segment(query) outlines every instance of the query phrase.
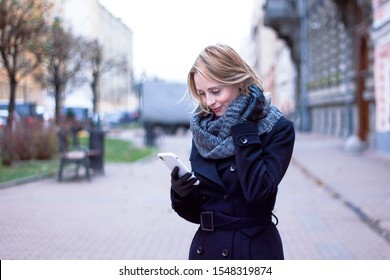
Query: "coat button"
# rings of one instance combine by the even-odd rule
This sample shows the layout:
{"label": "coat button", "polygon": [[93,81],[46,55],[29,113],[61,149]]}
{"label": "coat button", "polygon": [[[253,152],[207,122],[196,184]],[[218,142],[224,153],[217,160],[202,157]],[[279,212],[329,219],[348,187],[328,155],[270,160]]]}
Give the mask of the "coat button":
{"label": "coat button", "polygon": [[230,167],[230,172],[235,172],[237,168],[236,165],[232,164]]}
{"label": "coat button", "polygon": [[248,139],[244,136],[240,138],[240,142],[243,144],[247,144],[248,143]]}
{"label": "coat button", "polygon": [[198,246],[196,252],[199,256],[200,255],[203,253],[203,247],[202,246]]}
{"label": "coat button", "polygon": [[228,249],[224,249],[222,252],[222,255],[223,257],[227,257],[229,254],[229,250]]}

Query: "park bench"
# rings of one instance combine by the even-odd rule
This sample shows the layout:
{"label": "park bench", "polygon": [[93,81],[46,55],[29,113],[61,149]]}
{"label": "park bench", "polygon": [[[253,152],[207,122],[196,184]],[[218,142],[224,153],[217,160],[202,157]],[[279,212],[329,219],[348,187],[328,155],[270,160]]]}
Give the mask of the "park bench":
{"label": "park bench", "polygon": [[[78,176],[79,172],[80,165],[84,166],[86,179],[90,181],[90,175],[89,170],[90,166],[89,161],[89,149],[80,145],[78,134],[78,130],[75,129],[67,130],[59,128],[58,131],[58,141],[60,157],[60,164],[58,174],[58,180],[62,181],[63,177],[63,173],[66,165],[71,164],[75,164],[75,175]],[[97,153],[96,151],[93,153]]]}

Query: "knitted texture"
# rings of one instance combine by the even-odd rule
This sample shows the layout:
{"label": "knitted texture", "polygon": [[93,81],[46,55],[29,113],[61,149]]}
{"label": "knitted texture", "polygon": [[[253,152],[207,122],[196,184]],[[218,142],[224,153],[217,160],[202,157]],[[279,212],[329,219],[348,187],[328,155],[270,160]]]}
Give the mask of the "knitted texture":
{"label": "knitted texture", "polygon": [[221,159],[233,156],[235,152],[231,132],[231,127],[249,120],[253,121],[253,115],[259,114],[257,122],[257,129],[258,135],[271,131],[275,124],[283,114],[277,108],[271,104],[270,98],[265,99],[262,109],[258,100],[247,95],[239,95],[228,107],[225,113],[220,118],[215,118],[215,114],[210,114],[204,117],[199,116],[200,108],[197,109],[193,115],[190,122],[190,129],[192,133],[194,142],[199,152],[204,158],[211,159]]}

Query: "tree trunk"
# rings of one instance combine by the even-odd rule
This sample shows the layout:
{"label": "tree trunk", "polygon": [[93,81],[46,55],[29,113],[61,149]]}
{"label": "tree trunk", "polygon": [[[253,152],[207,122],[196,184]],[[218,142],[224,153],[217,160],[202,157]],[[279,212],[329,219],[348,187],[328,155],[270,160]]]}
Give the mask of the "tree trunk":
{"label": "tree trunk", "polygon": [[61,99],[62,92],[62,88],[64,88],[60,85],[55,85],[55,121],[56,125],[59,125],[61,120],[62,98]]}
{"label": "tree trunk", "polygon": [[91,87],[93,95],[93,113],[95,116],[98,112],[99,111],[98,108],[100,96],[99,89],[99,80],[100,78],[98,74],[94,74],[94,79],[92,80]]}
{"label": "tree trunk", "polygon": [[2,150],[2,162],[3,166],[11,166],[13,158],[12,157],[12,151],[13,143],[12,139],[13,133],[14,113],[15,109],[15,100],[17,84],[16,78],[12,77],[9,79],[10,85],[10,91],[9,110],[9,114],[7,120],[7,124],[4,133],[3,145]]}

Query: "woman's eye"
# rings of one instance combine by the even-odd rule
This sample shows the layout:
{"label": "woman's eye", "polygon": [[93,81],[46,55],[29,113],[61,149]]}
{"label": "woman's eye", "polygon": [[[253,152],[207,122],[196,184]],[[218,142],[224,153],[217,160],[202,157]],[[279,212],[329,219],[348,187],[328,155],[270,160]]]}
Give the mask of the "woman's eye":
{"label": "woman's eye", "polygon": [[201,96],[205,95],[205,93],[203,92],[198,92],[198,95]]}
{"label": "woman's eye", "polygon": [[213,94],[217,94],[220,93],[220,90],[216,90],[212,91]]}

